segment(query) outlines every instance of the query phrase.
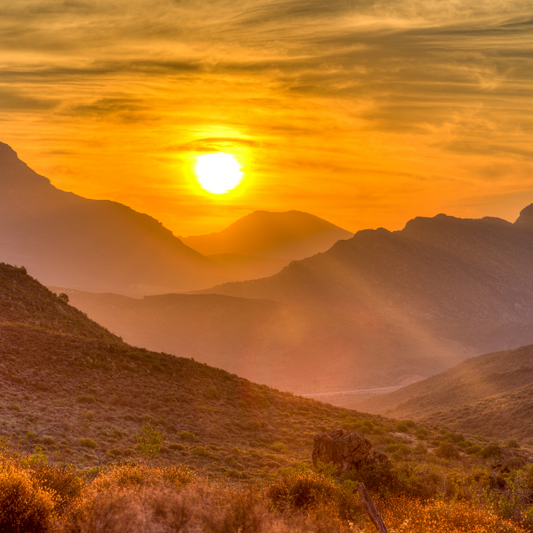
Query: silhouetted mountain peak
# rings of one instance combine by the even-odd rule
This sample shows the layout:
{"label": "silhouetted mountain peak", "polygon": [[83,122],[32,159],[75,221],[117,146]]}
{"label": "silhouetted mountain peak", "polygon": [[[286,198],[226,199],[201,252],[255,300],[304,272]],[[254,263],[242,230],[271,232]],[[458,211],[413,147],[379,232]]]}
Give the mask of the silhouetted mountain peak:
{"label": "silhouetted mountain peak", "polygon": [[18,159],[16,152],[8,145],[4,143],[0,142],[0,158],[5,159],[9,158],[13,158]]}
{"label": "silhouetted mountain peak", "polygon": [[29,168],[24,162],[19,159],[17,154],[9,145],[0,142],[0,186],[7,186],[11,188],[14,186],[40,187],[44,186],[48,187],[51,185],[48,179],[39,175]]}
{"label": "silhouetted mountain peak", "polygon": [[272,212],[262,210],[253,212],[234,222],[228,227],[220,232],[206,235],[184,237],[182,242],[206,255],[227,254],[235,254],[266,258],[274,258],[288,260],[301,259],[329,249],[337,241],[343,239],[349,239],[353,234],[323,219],[311,214],[294,210],[282,212]]}
{"label": "silhouetted mountain peak", "polygon": [[522,210],[518,219],[516,220],[515,225],[524,228],[533,230],[533,204],[530,204]]}

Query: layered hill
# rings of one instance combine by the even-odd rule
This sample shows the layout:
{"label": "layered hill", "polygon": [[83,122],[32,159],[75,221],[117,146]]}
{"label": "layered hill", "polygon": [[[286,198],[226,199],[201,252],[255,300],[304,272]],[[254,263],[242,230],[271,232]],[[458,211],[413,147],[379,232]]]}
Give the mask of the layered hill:
{"label": "layered hill", "polygon": [[409,418],[445,425],[460,431],[472,431],[488,437],[504,438],[510,436],[530,438],[533,425],[533,345],[528,345],[517,349],[487,354],[472,358],[446,371],[392,393],[357,404],[364,411],[386,413],[391,416]]}
{"label": "layered hill", "polygon": [[353,234],[320,218],[310,214],[297,211],[277,212],[256,211],[238,220],[221,232],[198,236],[180,237],[184,243],[203,254],[226,265],[234,270],[236,275],[254,277],[262,277],[276,273],[291,261],[305,258],[328,249],[339,240],[351,238]]}
{"label": "layered hill", "polygon": [[[466,358],[480,353],[511,348],[533,342],[533,273],[529,266],[533,261],[532,206],[525,209],[515,224],[498,219],[465,220],[443,215],[412,220],[402,231],[392,232],[383,229],[358,232],[352,239],[339,241],[328,251],[291,264],[272,277],[246,282],[221,285],[197,294],[161,297],[132,301],[106,295],[70,294],[73,301],[93,318],[129,341],[150,348],[176,353],[185,348],[201,360],[243,375],[252,380],[301,393],[371,389],[402,385],[440,372]],[[358,398],[343,396],[328,399],[349,406]]]}
{"label": "layered hill", "polygon": [[269,278],[218,286],[206,292],[249,298],[267,298],[286,303],[325,308],[348,309],[361,315],[374,317],[378,321],[402,321],[439,338],[445,338],[478,353],[514,347],[532,342],[533,300],[533,226],[531,222],[533,205],[524,209],[515,224],[500,219],[486,218],[478,220],[462,219],[441,215],[431,218],[418,218],[409,222],[402,231],[390,232],[384,229],[359,231],[352,239],[339,241],[327,252],[291,264],[278,274]]}
{"label": "layered hill", "polygon": [[347,388],[385,387],[391,383],[400,384],[419,378],[420,372],[435,373],[445,368],[443,361],[457,360],[456,347],[443,341],[437,346],[433,338],[404,324],[382,321],[341,310],[296,306],[265,299],[253,299],[211,294],[169,294],[136,299],[110,294],[94,294],[55,288],[57,293],[66,292],[74,305],[130,343],[152,349],[178,355],[185,354],[205,363],[236,373],[248,379],[284,390],[300,393]]}
{"label": "layered hill", "polygon": [[15,152],[6,144],[0,143],[0,260],[27,267],[31,273],[47,284],[76,288],[81,290],[108,291],[134,295],[154,294],[202,288],[232,278],[219,264],[185,245],[155,219],[112,201],[90,200],[55,188],[48,179],[37,174],[19,160]]}

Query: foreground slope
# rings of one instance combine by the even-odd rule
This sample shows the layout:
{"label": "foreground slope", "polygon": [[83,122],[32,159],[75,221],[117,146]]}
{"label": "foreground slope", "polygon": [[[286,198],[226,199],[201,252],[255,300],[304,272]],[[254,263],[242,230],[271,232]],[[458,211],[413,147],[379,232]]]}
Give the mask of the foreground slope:
{"label": "foreground slope", "polygon": [[47,284],[65,286],[84,290],[111,291],[125,294],[142,295],[203,288],[231,278],[220,265],[185,245],[155,219],[116,202],[87,199],[55,188],[47,179],[35,173],[23,163],[9,146],[0,142],[0,260],[26,266],[31,273]]}

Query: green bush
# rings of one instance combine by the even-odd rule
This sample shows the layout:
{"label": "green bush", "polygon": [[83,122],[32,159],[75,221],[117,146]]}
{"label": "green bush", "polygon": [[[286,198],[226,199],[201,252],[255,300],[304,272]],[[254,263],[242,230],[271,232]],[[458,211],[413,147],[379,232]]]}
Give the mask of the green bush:
{"label": "green bush", "polygon": [[179,434],[180,438],[185,441],[192,442],[197,442],[200,440],[193,432],[187,431],[181,431]]}
{"label": "green bush", "polygon": [[96,399],[93,395],[87,394],[83,394],[85,395],[78,395],[75,400],[79,403],[91,404],[95,404],[96,403]]}
{"label": "green bush", "polygon": [[164,440],[164,435],[153,427],[150,422],[142,426],[142,430],[140,434],[136,434],[136,440],[138,444],[140,455],[147,457],[152,458],[158,455],[161,450],[161,447]]}
{"label": "green bush", "polygon": [[446,459],[458,459],[460,456],[459,452],[451,442],[440,442],[439,447],[435,450],[435,454],[439,457]]}
{"label": "green bush", "polygon": [[78,444],[83,447],[94,449],[98,446],[96,442],[93,440],[89,438],[82,438],[78,440]]}
{"label": "green bush", "polygon": [[283,471],[280,479],[271,484],[267,491],[267,496],[273,505],[281,509],[287,508],[304,509],[308,509],[316,507],[321,504],[329,504],[337,497],[337,487],[335,483],[331,478],[319,473],[301,468],[290,468]]}
{"label": "green bush", "polygon": [[495,444],[489,444],[483,448],[479,453],[480,456],[485,459],[496,458],[498,458],[502,456],[502,452],[501,447]]}

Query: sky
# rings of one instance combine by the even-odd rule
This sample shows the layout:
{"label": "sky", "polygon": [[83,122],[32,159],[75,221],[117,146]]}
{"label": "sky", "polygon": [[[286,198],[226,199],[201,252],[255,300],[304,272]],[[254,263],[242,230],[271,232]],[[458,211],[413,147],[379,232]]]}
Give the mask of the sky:
{"label": "sky", "polygon": [[[523,207],[533,202],[533,5],[530,0],[245,0],[0,0],[0,141],[9,144],[30,167],[49,178],[56,187],[90,198],[115,200],[153,216],[179,236],[217,232],[253,210],[283,211],[295,209],[315,214],[351,231],[380,226],[400,230],[410,218],[441,213],[464,217],[498,216],[513,221]],[[222,195],[208,194],[197,185],[193,170],[198,155],[223,151],[235,155],[245,176],[235,191]]]}

